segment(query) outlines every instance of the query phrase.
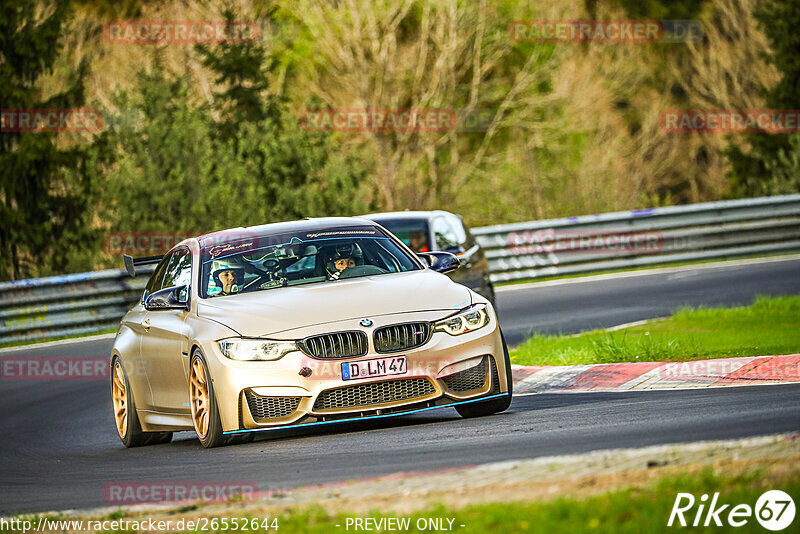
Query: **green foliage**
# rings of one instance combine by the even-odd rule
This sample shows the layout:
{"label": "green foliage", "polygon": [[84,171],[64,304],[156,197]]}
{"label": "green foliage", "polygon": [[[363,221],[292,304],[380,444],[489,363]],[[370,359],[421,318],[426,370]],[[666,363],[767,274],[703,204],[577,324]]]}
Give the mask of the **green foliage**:
{"label": "green foliage", "polygon": [[[406,10],[391,2],[357,2],[358,18],[337,3],[266,0],[240,7],[226,0],[199,3],[202,12],[231,20],[258,19],[264,37],[261,41],[207,46],[107,46],[99,29],[107,20],[182,16],[191,2],[72,0],[75,13],[68,16],[65,2],[8,0],[0,8],[0,100],[4,109],[83,106],[84,83],[103,106],[110,105],[136,124],[114,123],[95,139],[67,133],[2,133],[0,146],[0,280],[119,265],[117,259],[102,254],[102,234],[109,231],[197,232],[310,216],[349,215],[384,209],[443,208],[461,213],[472,226],[713,199],[725,193],[725,163],[715,143],[692,143],[697,137],[664,136],[652,128],[658,110],[690,101],[693,84],[676,85],[676,65],[702,92],[705,61],[693,71],[680,62],[688,47],[515,42],[508,37],[509,20],[543,19],[565,7],[503,0],[492,3],[456,3],[454,9],[429,0],[412,1]],[[315,133],[303,130],[298,121],[303,109],[367,106],[397,108],[417,106],[458,110],[489,119],[474,128],[457,128],[452,132]],[[800,139],[797,135],[748,135],[748,144],[729,149],[739,195],[800,191]],[[760,16],[783,78],[768,95],[768,107],[793,109],[798,101],[798,0],[766,0]],[[567,18],[591,18],[597,12],[644,19],[703,19],[722,10],[721,0],[585,0],[586,13],[575,12]],[[109,65],[123,73],[141,69],[114,97],[107,85]],[[743,54],[707,66],[713,72],[742,72]],[[734,34],[731,44],[749,50]],[[150,61],[142,61],[142,52],[155,51]],[[679,165],[684,159],[699,162],[691,167]]]}
{"label": "green foliage", "polygon": [[[199,54],[204,65],[216,74],[216,83],[221,85],[224,89],[215,93],[215,107],[224,117],[217,123],[216,136],[225,139],[234,139],[238,125],[244,122],[256,122],[268,119],[279,120],[281,115],[276,96],[265,94],[269,87],[268,74],[274,67],[276,63],[267,53],[266,47],[258,42],[244,42],[242,43],[223,43],[218,46],[197,45],[195,49]],[[225,10],[224,15],[228,23],[233,23],[236,17],[233,11]]]}
{"label": "green foliage", "polygon": [[602,330],[586,332],[576,336],[557,336],[537,335],[529,339],[512,353],[514,363],[529,365],[567,365],[646,361],[685,361],[701,359],[795,353],[800,342],[800,297],[763,298],[756,299],[752,306],[738,308],[690,309],[679,310],[673,317],[617,331],[607,332]]}
{"label": "green foliage", "polygon": [[[137,94],[120,93],[115,103],[119,108],[131,111],[139,117],[136,131],[106,132],[93,149],[107,155],[109,160],[103,161],[106,184],[104,188],[104,200],[99,207],[101,218],[111,222],[112,229],[126,231],[189,231],[201,228],[206,220],[206,205],[209,182],[213,165],[213,150],[207,113],[190,105],[186,83],[179,79],[166,79],[163,70],[157,68],[150,73],[141,72],[138,77]],[[218,166],[228,164],[228,159],[223,157]]]}
{"label": "green foliage", "polygon": [[[80,146],[69,146],[68,140],[59,141],[57,132],[30,131],[26,132],[3,131],[0,135],[0,277],[14,279],[63,271],[68,267],[68,250],[80,246],[88,226],[88,207],[91,197],[90,183],[79,170],[83,154]],[[4,109],[19,110],[76,108],[83,104],[84,94],[83,79],[86,73],[86,64],[80,64],[63,91],[44,97],[39,89],[38,81],[52,72],[53,64],[61,51],[60,40],[62,29],[68,18],[67,2],[58,2],[47,16],[40,15],[35,3],[24,0],[8,0],[0,3],[0,100]]]}
{"label": "green foliage", "polygon": [[[733,166],[732,177],[742,195],[769,195],[795,193],[800,191],[800,140],[796,134],[776,134],[754,133],[748,135],[749,149],[731,143],[727,152]],[[800,101],[800,35],[796,30],[800,22],[800,0],[768,0],[757,12],[757,16],[769,40],[773,53],[770,59],[781,74],[781,80],[766,93],[767,108],[779,110],[796,110]]]}
{"label": "green foliage", "polygon": [[259,46],[236,46],[202,50],[206,63],[216,73],[225,90],[216,93],[213,107],[193,104],[186,80],[170,75],[160,68],[139,74],[136,93],[118,93],[115,106],[134,111],[140,117],[138,130],[108,133],[96,148],[113,153],[113,161],[105,163],[108,181],[102,218],[111,222],[111,229],[121,231],[172,231],[200,233],[229,227],[254,225],[309,216],[350,215],[369,210],[360,190],[363,174],[353,158],[339,155],[329,135],[306,133],[278,101],[263,94],[267,86],[261,62],[265,56]]}

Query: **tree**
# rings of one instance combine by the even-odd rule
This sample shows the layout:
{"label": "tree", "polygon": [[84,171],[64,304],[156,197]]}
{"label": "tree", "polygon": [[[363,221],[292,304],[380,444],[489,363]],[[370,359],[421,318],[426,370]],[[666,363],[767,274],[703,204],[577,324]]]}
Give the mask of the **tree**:
{"label": "tree", "polygon": [[[4,111],[4,121],[0,138],[0,277],[13,279],[63,270],[68,255],[64,253],[78,244],[86,226],[90,185],[80,171],[82,152],[80,147],[58,138],[59,132],[17,131],[9,111]],[[0,101],[4,110],[69,109],[82,106],[84,98],[83,79],[86,73],[86,65],[82,63],[67,81],[66,89],[51,96],[44,96],[40,88],[40,79],[50,73],[61,50],[60,42],[63,27],[69,15],[67,2],[59,1],[43,14],[39,4],[26,0],[5,0],[0,3]]]}
{"label": "tree", "polygon": [[[238,185],[249,192],[248,196],[231,202],[241,209],[238,220],[252,220],[256,223],[318,215],[352,215],[365,211],[366,205],[361,199],[361,184],[363,173],[355,159],[338,155],[330,134],[302,131],[296,118],[288,112],[285,99],[270,91],[269,77],[279,65],[279,60],[267,46],[256,41],[196,47],[203,63],[214,75],[218,90],[214,92],[213,106],[215,119],[213,128],[219,149],[233,154],[246,174]],[[225,173],[217,174],[219,194],[236,193],[236,183]],[[237,19],[233,11],[227,9],[223,14],[228,23]],[[276,9],[271,9],[262,15],[271,21]]]}
{"label": "tree", "polygon": [[[213,220],[213,200],[209,198],[209,184],[212,168],[216,165],[222,170],[227,160],[217,161],[211,134],[208,109],[194,105],[190,100],[188,84],[182,79],[168,76],[156,61],[150,72],[142,71],[137,75],[136,91],[116,93],[114,105],[137,119],[135,123],[114,131],[105,131],[91,150],[97,153],[105,177],[104,198],[98,207],[100,216],[115,231],[159,231],[187,232],[204,230]],[[206,211],[211,206],[212,215]]]}
{"label": "tree", "polygon": [[[323,109],[363,109],[383,111],[422,110],[454,114],[453,128],[446,121],[436,122],[431,129],[402,128],[372,129],[342,134],[374,154],[376,169],[372,180],[378,203],[387,210],[444,207],[478,182],[492,157],[502,153],[510,138],[533,138],[555,125],[550,96],[555,50],[553,46],[512,43],[508,33],[510,20],[532,18],[530,9],[512,2],[470,2],[418,0],[392,1],[346,0],[338,3],[321,0],[300,0],[281,3],[303,29],[297,48],[306,51],[311,69],[299,84],[320,101]],[[464,127],[473,118],[478,127]]]}
{"label": "tree", "polygon": [[[733,167],[732,178],[740,193],[748,195],[762,195],[796,193],[800,190],[800,141],[797,134],[777,134],[754,133],[747,135],[750,145],[749,150],[738,145],[731,144],[728,153]],[[769,0],[757,12],[757,16],[769,40],[772,51],[771,60],[782,76],[776,85],[766,90],[766,104],[769,109],[782,110],[796,110],[800,101],[800,47],[800,35],[796,30],[800,21],[800,0]]]}
{"label": "tree", "polygon": [[[234,139],[237,127],[244,122],[255,123],[269,118],[280,119],[279,98],[275,95],[268,93],[269,85],[268,75],[276,63],[268,53],[266,46],[257,41],[232,42],[224,42],[214,47],[207,45],[196,45],[195,49],[201,57],[202,64],[215,75],[215,82],[221,89],[214,92],[214,104],[221,117],[217,122],[217,136],[224,139]],[[227,9],[223,14],[226,21],[231,24],[235,22],[236,17],[233,11]]]}
{"label": "tree", "polygon": [[[340,155],[331,142],[330,135],[305,132],[279,102],[263,92],[265,85],[248,83],[249,78],[225,71],[247,62],[256,77],[264,57],[259,47],[245,48],[223,46],[219,50],[205,50],[207,64],[214,69],[220,83],[212,105],[194,103],[187,77],[167,73],[156,61],[150,72],[139,72],[135,91],[117,93],[114,106],[138,114],[138,126],[131,131],[106,132],[94,149],[112,155],[104,164],[107,182],[101,216],[114,231],[177,231],[197,234],[229,227],[254,225],[309,216],[332,215],[351,215],[365,212],[370,206],[363,201],[359,186],[364,174],[353,158]],[[246,110],[236,104],[248,101]]]}

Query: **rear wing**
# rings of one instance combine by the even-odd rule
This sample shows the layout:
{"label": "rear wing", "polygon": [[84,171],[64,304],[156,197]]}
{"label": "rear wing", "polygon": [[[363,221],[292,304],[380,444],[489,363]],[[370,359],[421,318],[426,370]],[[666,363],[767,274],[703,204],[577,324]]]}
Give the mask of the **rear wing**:
{"label": "rear wing", "polygon": [[153,256],[134,258],[129,255],[123,255],[123,257],[125,268],[130,277],[136,277],[135,267],[141,265],[146,265],[159,263],[163,257],[163,255],[157,256]]}

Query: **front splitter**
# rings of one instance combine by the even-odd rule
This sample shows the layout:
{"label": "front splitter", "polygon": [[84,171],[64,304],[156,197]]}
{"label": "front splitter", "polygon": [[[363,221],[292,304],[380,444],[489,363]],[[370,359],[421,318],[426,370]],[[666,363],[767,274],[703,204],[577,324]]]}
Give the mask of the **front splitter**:
{"label": "front splitter", "polygon": [[497,398],[508,396],[508,392],[489,396],[437,406],[431,406],[387,414],[380,414],[333,420],[299,424],[294,425],[290,424],[283,426],[272,427],[256,429],[249,429],[223,432],[224,435],[242,434],[271,431],[284,430],[334,424],[339,424],[343,423],[395,417],[461,405],[485,401]]}

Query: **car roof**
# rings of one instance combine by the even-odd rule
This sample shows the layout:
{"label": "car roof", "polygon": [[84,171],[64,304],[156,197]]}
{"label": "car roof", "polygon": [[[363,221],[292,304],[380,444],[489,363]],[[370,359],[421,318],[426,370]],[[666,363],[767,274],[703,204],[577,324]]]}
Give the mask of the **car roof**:
{"label": "car roof", "polygon": [[430,211],[407,211],[374,213],[361,216],[367,219],[373,219],[376,221],[386,220],[419,219],[429,219],[438,215],[444,215],[455,216],[451,213],[443,210],[432,210]]}
{"label": "car roof", "polygon": [[210,240],[220,243],[230,239],[242,238],[243,234],[250,236],[261,236],[266,235],[298,232],[323,230],[345,226],[374,226],[373,221],[357,217],[325,217],[321,218],[309,218],[300,220],[272,223],[247,227],[238,227],[205,234],[197,237],[201,246],[206,242]]}

